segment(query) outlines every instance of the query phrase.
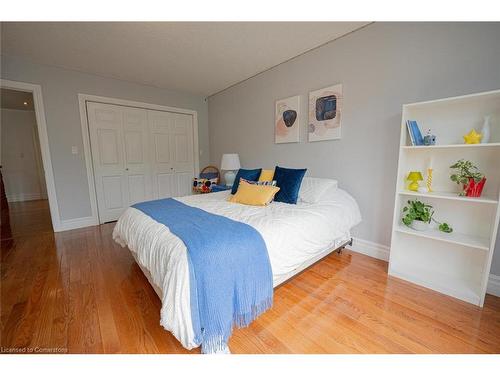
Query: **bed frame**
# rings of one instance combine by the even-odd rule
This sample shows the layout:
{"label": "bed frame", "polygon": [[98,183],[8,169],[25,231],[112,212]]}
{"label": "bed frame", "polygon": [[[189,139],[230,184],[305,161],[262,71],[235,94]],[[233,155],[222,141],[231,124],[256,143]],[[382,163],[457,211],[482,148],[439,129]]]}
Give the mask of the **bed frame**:
{"label": "bed frame", "polygon": [[[332,248],[328,249],[307,261],[289,273],[284,275],[275,282],[274,289],[302,273],[310,267],[317,263],[330,254],[334,252],[341,254],[343,249],[347,246],[352,246],[353,242],[352,238],[341,242],[339,246]],[[135,261],[140,268],[150,284],[160,299],[162,301],[162,292],[161,288],[154,283],[151,276],[150,272],[145,268],[141,266],[136,257],[135,253],[131,251],[132,256],[134,257]]]}
{"label": "bed frame", "polygon": [[336,250],[338,254],[341,254],[343,249],[345,249],[346,246],[352,246],[353,242],[353,238],[350,238],[349,241],[348,241],[343,244],[338,248]]}
{"label": "bed frame", "polygon": [[331,249],[328,249],[305,262],[301,265],[289,273],[284,275],[275,282],[274,289],[281,285],[302,273],[310,267],[317,263],[330,254],[334,252],[341,254],[343,249],[347,246],[352,246],[353,240],[352,238],[346,240],[341,242],[338,246]]}

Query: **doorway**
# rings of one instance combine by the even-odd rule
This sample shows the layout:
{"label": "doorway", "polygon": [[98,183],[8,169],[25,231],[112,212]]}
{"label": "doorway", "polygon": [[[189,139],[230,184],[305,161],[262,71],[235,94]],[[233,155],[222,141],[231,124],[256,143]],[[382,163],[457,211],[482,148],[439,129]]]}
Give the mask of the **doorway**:
{"label": "doorway", "polygon": [[33,94],[29,92],[19,91],[0,87],[0,160],[2,195],[3,225],[2,239],[23,235],[27,233],[35,233],[48,231],[53,232],[51,220],[44,172],[34,105]]}
{"label": "doorway", "polygon": [[115,222],[125,209],[136,202],[187,195],[191,192],[192,178],[199,172],[197,115],[196,111],[137,102],[79,94],[85,155],[89,179],[93,215],[98,223]]}
{"label": "doorway", "polygon": [[1,218],[2,240],[9,236],[20,234],[60,230],[60,221],[49,149],[41,86],[22,82],[0,79],[0,161],[2,178],[0,182],[1,192]]}

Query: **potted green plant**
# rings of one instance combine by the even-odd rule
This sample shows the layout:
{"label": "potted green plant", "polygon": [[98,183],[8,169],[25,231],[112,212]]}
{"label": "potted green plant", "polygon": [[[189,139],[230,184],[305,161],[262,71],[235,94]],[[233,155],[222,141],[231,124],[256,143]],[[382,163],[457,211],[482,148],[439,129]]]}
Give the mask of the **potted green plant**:
{"label": "potted green plant", "polygon": [[434,211],[432,206],[416,199],[414,200],[408,200],[408,205],[403,208],[403,213],[405,214],[402,219],[402,222],[407,226],[413,229],[420,231],[424,231],[428,229],[432,220],[439,225],[438,229],[443,232],[450,233],[454,230],[446,223],[442,223],[437,221],[438,220],[433,219]]}
{"label": "potted green plant", "polygon": [[468,160],[461,159],[449,167],[453,170],[453,172],[450,177],[451,180],[459,185],[462,185],[462,190],[460,193],[461,196],[476,197],[482,196],[481,195],[486,179],[483,173],[480,172],[478,167]]}
{"label": "potted green plant", "polygon": [[431,205],[425,204],[418,200],[408,200],[408,205],[403,208],[403,213],[406,213],[402,220],[405,225],[410,227],[416,230],[422,231],[427,230],[431,221],[434,212]]}

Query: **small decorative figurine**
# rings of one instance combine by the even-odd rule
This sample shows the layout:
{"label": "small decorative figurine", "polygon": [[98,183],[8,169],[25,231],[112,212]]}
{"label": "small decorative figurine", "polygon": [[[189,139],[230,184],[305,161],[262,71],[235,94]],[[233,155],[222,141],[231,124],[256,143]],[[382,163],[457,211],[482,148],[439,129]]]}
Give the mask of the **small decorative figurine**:
{"label": "small decorative figurine", "polygon": [[435,145],[436,141],[436,136],[432,134],[431,133],[431,129],[428,129],[423,141],[424,143],[424,145],[428,146]]}
{"label": "small decorative figurine", "polygon": [[469,133],[463,136],[464,140],[466,144],[479,144],[481,140],[482,136],[482,134],[475,131],[475,129],[472,129]]}

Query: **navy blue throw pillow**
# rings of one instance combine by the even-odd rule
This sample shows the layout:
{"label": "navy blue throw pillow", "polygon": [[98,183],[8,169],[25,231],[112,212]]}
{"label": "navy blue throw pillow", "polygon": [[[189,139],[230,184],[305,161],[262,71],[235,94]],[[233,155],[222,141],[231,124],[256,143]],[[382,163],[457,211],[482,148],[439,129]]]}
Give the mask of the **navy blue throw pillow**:
{"label": "navy blue throw pillow", "polygon": [[237,173],[232,187],[231,194],[232,194],[234,195],[237,191],[239,186],[240,180],[240,178],[243,178],[249,181],[256,181],[259,179],[262,169],[255,169],[251,170],[245,169],[239,169]]}
{"label": "navy blue throw pillow", "polygon": [[307,170],[308,169],[295,169],[283,168],[276,166],[274,175],[273,180],[276,180],[276,184],[280,189],[275,196],[274,201],[292,204],[296,204],[302,180]]}

